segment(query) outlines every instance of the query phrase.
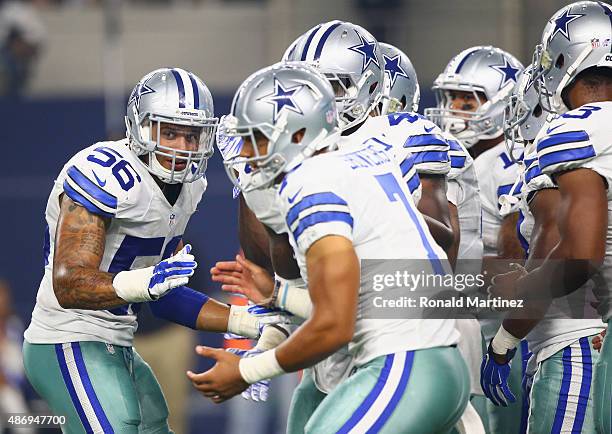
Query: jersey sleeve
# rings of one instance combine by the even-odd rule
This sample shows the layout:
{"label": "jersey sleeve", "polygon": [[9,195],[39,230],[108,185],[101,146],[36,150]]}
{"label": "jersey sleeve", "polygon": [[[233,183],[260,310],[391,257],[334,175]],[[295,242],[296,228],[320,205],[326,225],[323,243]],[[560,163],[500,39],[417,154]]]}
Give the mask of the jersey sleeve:
{"label": "jersey sleeve", "polygon": [[415,168],[418,173],[437,175],[445,175],[451,170],[451,162],[449,156],[450,145],[443,136],[441,130],[434,124],[425,118],[419,117],[415,122],[406,127],[409,133],[403,144],[404,149],[408,151],[413,155]]}
{"label": "jersey sleeve", "polygon": [[329,187],[329,183],[325,183],[320,177],[314,182],[312,176],[297,171],[288,175],[279,192],[280,199],[288,230],[299,249],[305,253],[317,240],[330,235],[338,235],[353,241],[353,218],[345,195]]}
{"label": "jersey sleeve", "polygon": [[446,194],[448,202],[452,203],[457,208],[460,202],[461,204],[463,192],[460,183],[455,179],[448,179],[447,186],[447,190]]}
{"label": "jersey sleeve", "polygon": [[537,155],[541,172],[548,175],[552,175],[559,172],[583,167],[588,162],[595,158],[597,154],[592,138],[592,132],[593,122],[588,119],[578,119],[570,116],[577,116],[576,110],[554,119],[543,127],[537,139]]}
{"label": "jersey sleeve", "polygon": [[521,194],[524,184],[522,178],[519,174],[507,193],[500,195],[498,200],[499,204],[500,215],[503,217],[514,213],[519,212],[520,204],[520,200]]}
{"label": "jersey sleeve", "polygon": [[100,146],[96,148],[87,148],[75,156],[67,165],[63,182],[63,189],[65,194],[76,203],[84,207],[91,213],[107,218],[122,217],[141,200],[145,199],[139,195],[142,181],[141,176],[134,167],[118,150],[108,146]]}
{"label": "jersey sleeve", "polygon": [[522,193],[529,203],[535,192],[540,190],[550,188],[556,188],[556,186],[550,177],[550,176],[542,172],[539,166],[537,156],[533,158],[525,158],[524,163],[525,161],[526,170],[524,176],[524,187]]}
{"label": "jersey sleeve", "polygon": [[461,175],[473,162],[473,160],[466,149],[453,137],[445,135],[445,138],[449,145],[450,170],[447,176],[447,179],[454,179]]}

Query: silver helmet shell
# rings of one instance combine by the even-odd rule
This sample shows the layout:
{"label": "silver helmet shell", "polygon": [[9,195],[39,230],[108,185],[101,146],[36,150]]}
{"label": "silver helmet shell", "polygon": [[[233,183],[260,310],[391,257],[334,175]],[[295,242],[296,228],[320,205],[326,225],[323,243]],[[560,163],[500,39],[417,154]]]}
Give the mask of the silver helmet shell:
{"label": "silver helmet shell", "polygon": [[[143,77],[130,93],[125,120],[130,149],[139,156],[145,156],[145,163],[149,171],[166,183],[177,183],[192,182],[203,176],[207,166],[207,161],[213,153],[213,145],[218,119],[214,117],[214,109],[211,93],[202,80],[192,73],[180,68],[161,68],[151,72]],[[197,150],[180,150],[160,145],[161,124],[171,124],[197,128]],[[158,159],[158,157],[172,160],[170,169],[163,166]],[[176,165],[185,167],[181,170],[177,170]]]}
{"label": "silver helmet shell", "polygon": [[417,112],[420,99],[420,89],[416,72],[410,60],[406,54],[393,45],[379,42],[384,61],[385,78],[381,100],[381,114],[387,114],[403,110]]}
{"label": "silver helmet shell", "polygon": [[354,24],[335,20],[318,25],[303,34],[286,52],[287,60],[307,62],[323,73],[331,83],[334,89],[339,115],[340,126],[344,131],[362,122],[372,111],[377,109],[384,83],[384,63],[380,48],[375,38],[366,29]]}
{"label": "silver helmet shell", "polygon": [[554,113],[563,113],[569,110],[562,98],[562,91],[573,82],[577,75],[588,68],[595,67],[612,67],[612,8],[603,2],[581,1],[563,7],[550,18],[543,32],[541,44],[536,49],[534,56],[534,62],[540,74],[537,84],[542,87],[540,94],[543,105],[545,109]]}
{"label": "silver helmet shell", "polygon": [[[234,137],[241,136],[243,140],[255,145],[258,133],[263,135],[268,141],[266,152],[260,155],[258,147],[254,146],[254,157],[247,158],[238,156],[226,159],[225,164],[229,177],[236,186],[244,192],[272,186],[279,175],[292,169],[319,150],[335,145],[340,135],[334,92],[328,80],[314,68],[303,62],[281,62],[254,73],[240,86],[234,97],[230,115],[226,116],[220,129],[223,135]],[[246,165],[245,172],[250,174],[246,182],[238,179],[239,165]],[[304,129],[304,136],[298,143],[294,142],[294,134]]]}
{"label": "silver helmet shell", "polygon": [[541,107],[539,96],[535,84],[536,74],[532,63],[525,70],[515,87],[514,93],[507,100],[504,115],[504,131],[509,154],[515,161],[517,158],[515,151],[517,144],[524,148],[528,143],[533,142],[547,119],[547,112]]}
{"label": "silver helmet shell", "polygon": [[[522,64],[512,55],[498,48],[490,46],[477,46],[465,50],[450,60],[445,69],[436,79],[432,88],[436,95],[437,107],[424,110],[427,116],[445,130],[450,132],[463,142],[466,147],[470,147],[481,140],[498,138],[503,132],[503,115],[505,107],[505,99],[511,94],[523,68]],[[464,91],[473,93],[477,106],[474,111],[470,111],[451,108],[451,100],[449,91]],[[485,101],[481,102],[479,94],[484,95]]]}

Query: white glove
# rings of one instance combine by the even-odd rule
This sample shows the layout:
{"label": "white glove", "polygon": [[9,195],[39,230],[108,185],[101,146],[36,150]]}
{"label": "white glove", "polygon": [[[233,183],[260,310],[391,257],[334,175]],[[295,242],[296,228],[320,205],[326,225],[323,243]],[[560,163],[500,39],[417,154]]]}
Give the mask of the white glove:
{"label": "white glove", "polygon": [[113,279],[113,286],[118,297],[122,298],[128,302],[140,302],[156,300],[164,295],[173,288],[186,285],[193,274],[197,264],[193,255],[190,254],[192,245],[186,244],[182,250],[173,256],[160,262],[155,266],[139,269],[119,272]]}
{"label": "white glove", "polygon": [[259,305],[248,305],[244,306],[232,305],[230,309],[227,332],[234,335],[251,339],[257,339],[262,333],[264,326],[272,324],[291,324],[294,316],[287,312],[277,308],[271,308]]}
{"label": "white glove", "polygon": [[[266,379],[250,385],[246,390],[242,392],[241,396],[247,400],[252,400],[258,402],[263,402],[267,401],[270,384],[270,379]],[[263,352],[261,350],[255,349],[249,350],[245,350],[234,348],[230,348],[226,350],[243,358],[252,357]]]}

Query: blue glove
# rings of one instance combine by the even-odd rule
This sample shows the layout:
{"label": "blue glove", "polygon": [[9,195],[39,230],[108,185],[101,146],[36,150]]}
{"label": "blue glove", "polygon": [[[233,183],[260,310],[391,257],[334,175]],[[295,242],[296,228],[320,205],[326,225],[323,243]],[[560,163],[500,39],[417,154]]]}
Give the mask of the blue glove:
{"label": "blue glove", "polygon": [[508,380],[511,370],[511,361],[516,351],[516,348],[507,352],[505,356],[507,362],[503,364],[498,364],[493,357],[493,351],[490,343],[487,352],[483,358],[481,365],[480,372],[481,376],[480,381],[481,386],[485,395],[492,401],[494,405],[499,406],[507,407],[509,402],[515,402],[516,400],[508,385]]}
{"label": "blue glove", "polygon": [[[252,400],[258,402],[263,402],[267,401],[270,384],[270,380],[266,379],[250,385],[246,390],[242,392],[241,396],[247,400]],[[237,355],[241,357],[241,358],[252,357],[258,354],[262,353],[262,351],[255,349],[250,350],[246,350],[234,348],[228,348],[227,351]]]}

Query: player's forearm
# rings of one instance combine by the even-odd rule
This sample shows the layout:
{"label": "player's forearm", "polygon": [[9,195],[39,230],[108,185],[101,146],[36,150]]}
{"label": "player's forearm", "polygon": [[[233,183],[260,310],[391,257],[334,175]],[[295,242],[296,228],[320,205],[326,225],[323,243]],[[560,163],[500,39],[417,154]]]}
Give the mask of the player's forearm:
{"label": "player's forearm", "polygon": [[446,181],[444,176],[421,174],[422,188],[422,195],[418,205],[418,210],[426,217],[426,221],[432,235],[438,244],[446,251],[452,245],[454,238],[453,228],[451,224],[450,214],[446,192]]}
{"label": "player's forearm", "polygon": [[326,358],[350,342],[353,336],[353,327],[349,327],[330,317],[326,319],[313,317],[300,326],[290,337],[290,338],[278,347],[276,351],[276,356],[279,364],[285,372],[292,372],[312,366]]}
{"label": "player's forearm", "polygon": [[524,259],[526,254],[521,245],[516,231],[519,214],[516,212],[504,217],[498,236],[497,249],[499,258],[504,259],[515,259],[522,262]]}
{"label": "player's forearm", "polygon": [[66,309],[77,309],[100,310],[118,307],[127,303],[125,300],[117,296],[113,283],[113,279],[114,275],[109,273],[76,266],[72,266],[59,265],[54,268],[53,285],[55,294],[60,306]]}
{"label": "player's forearm", "polygon": [[210,298],[203,305],[198,315],[196,323],[196,327],[198,330],[214,332],[224,332],[228,331],[228,322],[230,314],[230,307],[226,304]]}

